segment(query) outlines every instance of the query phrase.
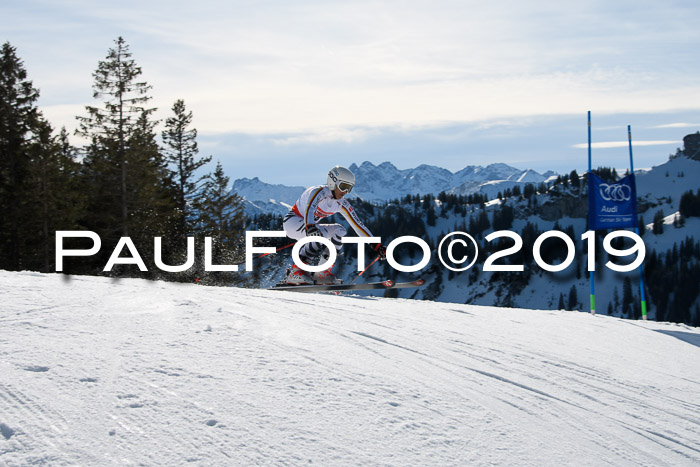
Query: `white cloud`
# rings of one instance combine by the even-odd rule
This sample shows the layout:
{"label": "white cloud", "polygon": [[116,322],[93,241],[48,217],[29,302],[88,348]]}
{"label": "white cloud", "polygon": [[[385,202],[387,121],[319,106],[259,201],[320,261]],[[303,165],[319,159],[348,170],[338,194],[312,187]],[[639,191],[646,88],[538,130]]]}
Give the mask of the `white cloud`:
{"label": "white cloud", "polygon": [[[158,117],[163,118],[176,99],[182,98],[194,113],[195,125],[201,133],[279,133],[308,135],[288,137],[288,141],[351,141],[361,137],[355,128],[435,125],[518,119],[528,116],[584,113],[588,109],[601,114],[697,109],[700,89],[696,56],[698,29],[677,22],[677,17],[693,17],[693,7],[660,5],[654,8],[638,9],[620,25],[620,11],[610,4],[591,2],[497,2],[455,1],[417,2],[273,2],[262,5],[202,0],[195,9],[185,1],[125,2],[106,7],[92,1],[51,1],[51,17],[41,9],[27,7],[24,28],[35,44],[31,61],[45,64],[32,79],[42,90],[42,101],[68,104],[66,77],[78,72],[70,58],[76,53],[93,68],[80,70],[82,93],[72,101],[81,103],[89,93],[89,76],[119,33],[124,36],[153,91],[153,105],[159,108]],[[85,24],[79,35],[50,24]],[[75,117],[55,108],[62,125]],[[99,53],[88,51],[85,44],[104,43]],[[51,56],[41,55],[47,43],[55,44]],[[69,71],[59,71],[65,62]]]}
{"label": "white cloud", "polygon": [[517,118],[535,115],[553,115],[583,113],[589,108],[598,114],[660,112],[668,110],[670,101],[675,109],[694,109],[697,102],[687,99],[688,95],[700,95],[700,85],[658,90],[652,93],[644,89],[625,89],[580,73],[528,75],[476,80],[469,79],[394,86],[379,84],[356,87],[335,86],[332,82],[316,86],[302,80],[280,78],[271,73],[262,75],[256,82],[243,82],[233,76],[224,83],[211,82],[205,89],[194,91],[184,99],[192,106],[203,130],[213,132],[303,132],[321,128],[389,126],[403,125],[418,126]]}
{"label": "white cloud", "polygon": [[[595,149],[613,148],[628,147],[629,143],[628,141],[614,141],[612,142],[600,142],[592,143],[591,147]],[[633,141],[632,146],[651,146],[662,145],[681,144],[681,141],[667,141],[662,140],[658,141]],[[570,146],[579,149],[588,149],[588,143],[581,143]]]}
{"label": "white cloud", "polygon": [[273,142],[278,145],[284,146],[288,146],[300,144],[318,144],[337,143],[337,142],[350,144],[366,140],[372,132],[366,129],[355,129],[333,128],[326,129],[311,133],[290,136],[278,138],[274,138]]}
{"label": "white cloud", "polygon": [[700,123],[669,123],[671,124],[667,124],[659,125],[652,128],[656,128],[663,129],[666,128],[681,128],[696,127],[700,128]]}

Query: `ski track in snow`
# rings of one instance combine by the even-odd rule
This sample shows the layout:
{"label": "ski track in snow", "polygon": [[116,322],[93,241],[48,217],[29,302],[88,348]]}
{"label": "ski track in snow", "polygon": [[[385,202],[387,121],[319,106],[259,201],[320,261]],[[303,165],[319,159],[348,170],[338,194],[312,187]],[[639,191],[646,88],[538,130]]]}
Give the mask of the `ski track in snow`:
{"label": "ski track in snow", "polygon": [[320,464],[325,465],[699,465],[700,456],[700,363],[699,330],[678,325],[628,321],[573,312],[521,310],[427,302],[206,287],[135,280],[0,272],[0,464],[101,465],[125,464],[178,465]]}

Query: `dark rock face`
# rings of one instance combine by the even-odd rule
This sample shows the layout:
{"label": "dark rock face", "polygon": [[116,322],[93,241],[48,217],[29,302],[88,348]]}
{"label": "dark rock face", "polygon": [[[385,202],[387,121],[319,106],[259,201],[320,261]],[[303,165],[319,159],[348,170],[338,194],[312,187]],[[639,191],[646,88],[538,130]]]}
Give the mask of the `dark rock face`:
{"label": "dark rock face", "polygon": [[686,156],[695,160],[700,160],[700,133],[697,133],[688,135],[683,138],[684,144],[684,153]]}

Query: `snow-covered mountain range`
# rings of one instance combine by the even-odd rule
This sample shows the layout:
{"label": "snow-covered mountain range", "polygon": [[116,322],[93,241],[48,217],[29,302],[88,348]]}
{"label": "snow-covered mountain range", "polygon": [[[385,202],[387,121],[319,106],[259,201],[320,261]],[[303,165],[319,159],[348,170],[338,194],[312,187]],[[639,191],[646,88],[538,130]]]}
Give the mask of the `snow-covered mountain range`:
{"label": "snow-covered mountain range", "polygon": [[304,191],[305,187],[299,186],[287,186],[279,184],[268,184],[256,177],[252,179],[244,178],[235,180],[232,186],[232,191],[244,198],[246,214],[251,215],[266,213],[283,214],[287,212],[295,202],[299,195]]}
{"label": "snow-covered mountain range", "polygon": [[95,277],[0,271],[0,464],[9,466],[38,465],[375,465],[398,466],[438,465],[599,466],[697,466],[700,462],[699,388],[700,333],[696,328],[668,323],[638,322],[574,312],[486,307],[436,302],[335,296]]}
{"label": "snow-covered mountain range", "polygon": [[[443,168],[427,165],[401,170],[388,161],[377,165],[364,161],[361,165],[352,164],[349,168],[356,175],[357,183],[350,197],[358,197],[369,202],[384,202],[409,195],[419,194],[424,195],[429,194],[436,195],[443,191],[460,195],[483,193],[492,198],[500,191],[529,183],[539,183],[545,181],[555,174],[551,171],[541,175],[532,169],[521,170],[502,163],[494,163],[485,167],[477,166],[468,166],[455,173]],[[251,179],[245,178],[234,181],[232,190],[246,199],[246,212],[250,215],[265,213],[285,213],[294,202],[305,187],[268,184],[256,178]],[[319,180],[318,184],[323,184],[326,180]]]}
{"label": "snow-covered mountain range", "polygon": [[353,164],[348,168],[356,174],[357,184],[354,190],[355,196],[371,202],[386,201],[402,197],[409,194],[436,195],[443,191],[450,193],[466,195],[479,192],[481,187],[489,184],[493,185],[499,182],[509,182],[513,184],[538,183],[544,181],[554,173],[540,174],[530,169],[520,170],[502,163],[494,163],[485,167],[477,166],[468,166],[454,174],[446,169],[428,165],[421,165],[415,168],[400,170],[388,161],[376,166],[369,162],[364,162],[359,166]]}

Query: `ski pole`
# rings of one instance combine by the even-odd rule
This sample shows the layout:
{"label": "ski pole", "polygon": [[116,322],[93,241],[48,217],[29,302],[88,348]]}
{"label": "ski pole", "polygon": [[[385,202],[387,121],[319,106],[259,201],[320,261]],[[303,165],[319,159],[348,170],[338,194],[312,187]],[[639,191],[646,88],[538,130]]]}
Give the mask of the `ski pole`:
{"label": "ski pole", "polygon": [[297,242],[293,242],[285,246],[277,248],[275,252],[274,253],[272,252],[263,254],[255,258],[256,259],[257,259],[276,253],[292,246]]}
{"label": "ski pole", "polygon": [[362,275],[375,263],[380,259],[381,255],[379,255],[361,272],[350,282],[350,284],[354,283],[356,279],[357,279]]}

